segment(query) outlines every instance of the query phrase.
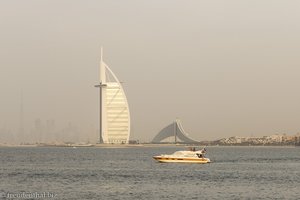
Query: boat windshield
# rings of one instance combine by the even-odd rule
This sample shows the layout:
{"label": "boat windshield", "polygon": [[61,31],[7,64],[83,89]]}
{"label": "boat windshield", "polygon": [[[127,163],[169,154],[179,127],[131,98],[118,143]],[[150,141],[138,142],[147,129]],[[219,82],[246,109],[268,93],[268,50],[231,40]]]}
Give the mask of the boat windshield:
{"label": "boat windshield", "polygon": [[176,156],[181,156],[185,154],[181,151],[177,151],[172,154]]}

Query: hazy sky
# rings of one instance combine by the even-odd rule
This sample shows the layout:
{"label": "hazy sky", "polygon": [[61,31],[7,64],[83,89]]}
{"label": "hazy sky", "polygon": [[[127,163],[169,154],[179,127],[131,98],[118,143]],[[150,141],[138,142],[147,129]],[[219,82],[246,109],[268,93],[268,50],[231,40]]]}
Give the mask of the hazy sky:
{"label": "hazy sky", "polygon": [[147,0],[102,1],[98,0],[79,1],[71,0],[0,0],[0,127],[9,127],[13,130],[19,127],[21,93],[23,92],[25,130],[29,131],[38,117],[42,120],[55,119],[58,128],[64,126],[70,122],[81,128],[82,138],[91,127],[98,128],[98,90],[93,86],[97,83],[99,74],[100,46],[104,47],[104,60],[124,84],[131,112],[132,134],[134,139],[149,141],[164,127],[177,117],[181,119],[183,126],[190,136],[198,140],[215,139],[236,135],[243,136],[260,136],[281,133],[293,134],[300,131],[300,0],[228,0],[224,1]]}

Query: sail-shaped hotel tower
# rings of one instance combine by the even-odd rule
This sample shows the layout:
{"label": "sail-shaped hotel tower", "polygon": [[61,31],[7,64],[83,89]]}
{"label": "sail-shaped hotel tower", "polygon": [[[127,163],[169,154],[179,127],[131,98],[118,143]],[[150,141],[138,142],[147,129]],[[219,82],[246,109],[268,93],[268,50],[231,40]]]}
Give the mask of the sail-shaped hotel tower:
{"label": "sail-shaped hotel tower", "polygon": [[100,143],[115,144],[125,144],[129,142],[130,130],[130,115],[128,103],[122,86],[115,74],[112,71],[103,61],[103,51],[101,47],[100,70],[100,77],[99,84],[95,87],[99,87],[100,93],[100,126],[99,139]]}

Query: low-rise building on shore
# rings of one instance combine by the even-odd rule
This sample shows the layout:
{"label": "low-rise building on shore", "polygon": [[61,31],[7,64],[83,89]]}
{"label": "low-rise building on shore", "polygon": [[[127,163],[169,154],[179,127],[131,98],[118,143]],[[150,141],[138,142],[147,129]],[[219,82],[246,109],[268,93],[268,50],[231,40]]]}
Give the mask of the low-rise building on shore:
{"label": "low-rise building on shore", "polygon": [[223,138],[218,140],[201,142],[202,144],[207,145],[232,145],[230,146],[237,145],[245,146],[254,145],[263,145],[270,146],[277,145],[275,146],[288,145],[295,145],[300,146],[300,132],[295,135],[277,134],[269,136],[257,137],[245,137],[235,136],[227,138]]}

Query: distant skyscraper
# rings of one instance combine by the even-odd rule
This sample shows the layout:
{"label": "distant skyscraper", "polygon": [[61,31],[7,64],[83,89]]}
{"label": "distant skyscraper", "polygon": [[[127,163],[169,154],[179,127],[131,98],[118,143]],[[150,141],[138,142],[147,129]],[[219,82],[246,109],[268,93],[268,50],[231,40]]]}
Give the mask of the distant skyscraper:
{"label": "distant skyscraper", "polygon": [[55,141],[56,140],[55,133],[55,121],[52,119],[48,119],[46,122],[46,140],[47,142],[51,141]]}
{"label": "distant skyscraper", "polygon": [[40,118],[39,118],[35,120],[35,132],[38,139],[38,142],[44,142],[44,127]]}
{"label": "distant skyscraper", "polygon": [[24,135],[24,117],[23,102],[23,92],[21,92],[21,96],[20,109],[20,117],[19,121],[20,119],[19,126],[19,132],[18,136],[19,134],[18,138],[21,143],[24,143],[25,138]]}
{"label": "distant skyscraper", "polygon": [[100,88],[100,92],[100,143],[120,144],[129,142],[130,130],[130,116],[129,109],[126,96],[123,89],[121,84],[115,75],[112,71],[103,61],[102,52],[102,48],[101,48],[100,71],[100,78],[99,85],[95,86]]}

